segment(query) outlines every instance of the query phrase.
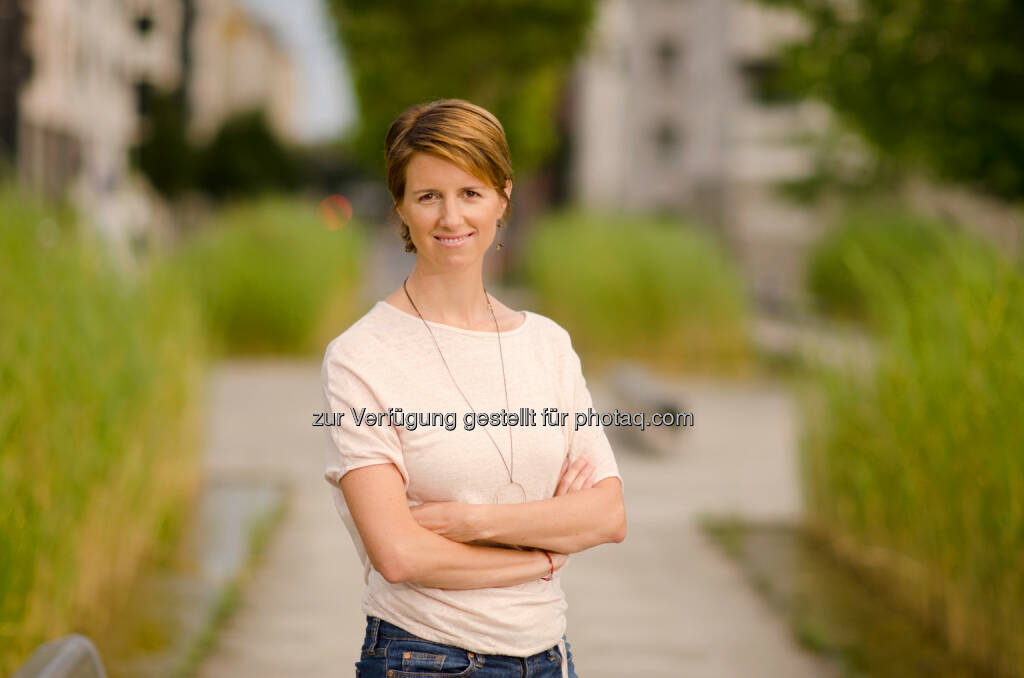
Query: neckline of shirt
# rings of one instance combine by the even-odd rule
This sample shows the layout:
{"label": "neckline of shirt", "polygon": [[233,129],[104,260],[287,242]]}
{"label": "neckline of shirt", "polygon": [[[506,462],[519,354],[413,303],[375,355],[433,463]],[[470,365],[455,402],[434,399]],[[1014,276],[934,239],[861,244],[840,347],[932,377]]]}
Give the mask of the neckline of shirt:
{"label": "neckline of shirt", "polygon": [[[424,320],[431,327],[471,336],[496,337],[497,333],[494,331],[470,330],[432,321]],[[383,306],[400,315],[421,325],[424,321],[419,317],[406,312],[398,308],[383,300],[377,302],[376,306]],[[507,331],[501,332],[501,336],[511,336],[519,333],[529,324],[532,313],[529,311],[518,311],[524,315],[524,320],[516,327]]]}

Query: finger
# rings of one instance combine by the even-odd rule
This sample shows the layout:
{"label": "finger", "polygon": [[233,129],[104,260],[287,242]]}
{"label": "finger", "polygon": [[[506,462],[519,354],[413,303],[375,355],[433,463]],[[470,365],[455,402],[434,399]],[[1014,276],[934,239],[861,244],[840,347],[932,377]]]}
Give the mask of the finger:
{"label": "finger", "polygon": [[568,484],[564,472],[559,479],[556,489],[553,496],[560,496],[564,494],[568,486]]}
{"label": "finger", "polygon": [[578,462],[583,458],[578,458],[570,464],[568,456],[564,461],[558,485],[556,489],[555,496],[560,496],[568,492],[575,475]]}
{"label": "finger", "polygon": [[596,472],[596,468],[592,468],[590,473],[585,483],[584,484],[583,489],[588,489],[594,486],[594,479]]}
{"label": "finger", "polygon": [[586,468],[589,462],[585,457],[578,457],[570,466],[566,474],[568,487],[571,489]]}
{"label": "finger", "polygon": [[586,480],[586,476],[583,474],[579,474],[574,480],[569,490],[570,493],[578,491],[582,489],[584,484]]}
{"label": "finger", "polygon": [[584,484],[592,471],[592,466],[589,461],[585,461],[583,467],[579,470],[574,478],[569,491],[572,492],[582,489]]}
{"label": "finger", "polygon": [[555,496],[560,496],[567,493],[575,476],[574,475],[570,466],[562,475],[556,489]]}
{"label": "finger", "polygon": [[422,527],[428,527],[428,517],[421,511],[413,510],[412,515],[415,521]]}

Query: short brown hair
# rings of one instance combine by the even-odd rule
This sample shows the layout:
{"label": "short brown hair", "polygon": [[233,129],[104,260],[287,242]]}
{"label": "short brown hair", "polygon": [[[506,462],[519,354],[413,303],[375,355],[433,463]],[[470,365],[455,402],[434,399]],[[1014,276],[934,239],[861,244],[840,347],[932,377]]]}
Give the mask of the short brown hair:
{"label": "short brown hair", "polygon": [[[427,153],[452,163],[465,171],[486,181],[504,198],[505,185],[512,177],[510,154],[504,130],[497,118],[484,108],[460,99],[445,99],[412,106],[399,115],[389,128],[385,142],[385,164],[388,189],[396,205],[403,199],[406,186],[406,171],[412,156],[418,152]],[[405,223],[400,229],[406,252],[417,252]],[[508,205],[502,222],[510,211]]]}

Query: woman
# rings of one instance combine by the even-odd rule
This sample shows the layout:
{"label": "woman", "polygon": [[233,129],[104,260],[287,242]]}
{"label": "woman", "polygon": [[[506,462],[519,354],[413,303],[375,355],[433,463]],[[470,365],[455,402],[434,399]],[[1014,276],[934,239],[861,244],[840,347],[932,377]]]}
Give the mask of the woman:
{"label": "woman", "polygon": [[366,587],[361,607],[367,616],[367,631],[356,673],[361,678],[471,675],[481,678],[573,675],[564,635],[566,605],[558,571],[572,554],[602,543],[622,541],[626,532],[621,480],[611,449],[600,426],[575,428],[573,414],[593,406],[567,331],[541,314],[513,311],[486,292],[483,283],[483,261],[508,211],[512,186],[509,151],[501,123],[485,109],[460,100],[443,100],[409,108],[394,121],[386,137],[387,182],[402,228],[407,251],[416,253],[416,264],[404,284],[328,345],[321,373],[326,401],[341,424],[330,429],[334,444],[325,474],[364,565]]}

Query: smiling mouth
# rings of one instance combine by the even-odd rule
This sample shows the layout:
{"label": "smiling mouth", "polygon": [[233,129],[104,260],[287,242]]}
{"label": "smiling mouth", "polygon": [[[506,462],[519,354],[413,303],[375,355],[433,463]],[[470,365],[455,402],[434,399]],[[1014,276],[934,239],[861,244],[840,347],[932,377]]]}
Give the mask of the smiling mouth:
{"label": "smiling mouth", "polygon": [[443,244],[452,245],[461,243],[473,236],[473,233],[469,233],[461,236],[434,236],[434,238]]}

